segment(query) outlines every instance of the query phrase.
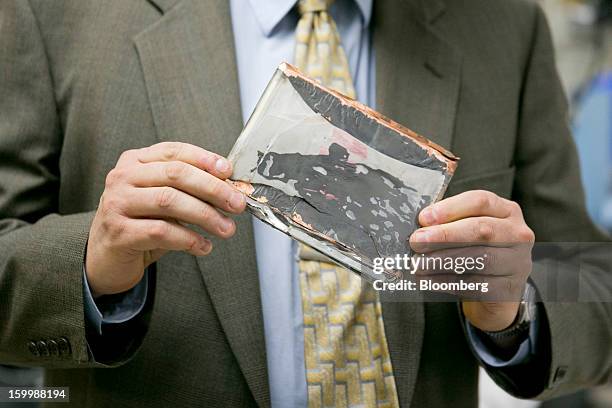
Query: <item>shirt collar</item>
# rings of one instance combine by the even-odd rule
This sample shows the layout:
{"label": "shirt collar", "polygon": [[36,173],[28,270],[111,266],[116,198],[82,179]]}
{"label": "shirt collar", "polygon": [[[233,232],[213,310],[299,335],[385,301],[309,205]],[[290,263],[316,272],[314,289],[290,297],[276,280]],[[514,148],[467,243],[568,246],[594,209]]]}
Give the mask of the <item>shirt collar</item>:
{"label": "shirt collar", "polygon": [[[248,0],[262,31],[266,37],[270,35],[274,29],[280,22],[291,10],[297,2],[296,0]],[[349,0],[356,3],[360,11],[366,27],[369,25],[371,19],[373,3],[374,0]]]}

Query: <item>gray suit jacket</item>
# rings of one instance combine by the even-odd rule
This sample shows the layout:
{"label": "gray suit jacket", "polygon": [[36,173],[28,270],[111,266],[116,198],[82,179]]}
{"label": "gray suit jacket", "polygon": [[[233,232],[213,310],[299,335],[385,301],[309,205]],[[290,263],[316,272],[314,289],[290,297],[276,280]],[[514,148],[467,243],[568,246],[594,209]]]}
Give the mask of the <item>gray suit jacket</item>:
{"label": "gray suit jacket", "polygon": [[[108,173],[122,151],[168,140],[189,142],[226,155],[242,128],[232,33],[227,0],[3,0],[0,4],[0,363],[47,367],[46,384],[70,386],[72,404],[79,407],[224,406],[268,406],[270,402],[259,291],[250,216],[239,217],[237,237],[217,245],[212,255],[198,259],[181,253],[169,254],[157,264],[156,290],[143,318],[100,339],[86,330],[83,305],[82,266],[89,227]],[[385,0],[374,3],[374,39],[377,56],[377,106],[383,113],[427,136],[463,158],[447,195],[479,187],[516,200],[522,205],[527,222],[541,241],[605,240],[586,217],[576,155],[566,121],[566,103],[555,70],[548,29],[539,7],[522,0]],[[477,360],[467,346],[455,303],[390,303],[384,305],[384,317],[401,405],[405,407],[475,407],[477,396]],[[610,374],[612,333],[609,305],[547,303],[539,357],[527,367],[490,371],[501,385],[516,395],[542,398],[606,380]],[[37,341],[45,341],[47,347],[37,348]]]}

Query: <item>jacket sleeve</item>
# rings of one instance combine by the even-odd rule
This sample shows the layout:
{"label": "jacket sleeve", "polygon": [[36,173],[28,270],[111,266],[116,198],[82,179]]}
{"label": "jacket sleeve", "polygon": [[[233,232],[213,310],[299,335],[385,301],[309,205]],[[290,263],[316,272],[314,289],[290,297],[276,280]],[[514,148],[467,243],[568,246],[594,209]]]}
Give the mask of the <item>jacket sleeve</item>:
{"label": "jacket sleeve", "polygon": [[[83,261],[88,234],[94,212],[67,215],[58,215],[59,177],[59,160],[62,145],[61,126],[53,91],[53,80],[45,49],[35,16],[28,1],[8,0],[0,2],[0,363],[5,364],[56,367],[76,367],[96,364],[88,342],[84,315],[83,292]],[[140,343],[142,336],[135,335],[130,337],[122,336],[122,346],[104,354],[107,363],[115,364],[126,360]]]}
{"label": "jacket sleeve", "polygon": [[[512,198],[521,205],[526,222],[535,232],[537,242],[555,242],[569,254],[571,245],[578,247],[578,262],[551,262],[543,259],[535,261],[531,278],[542,297],[544,314],[540,323],[541,329],[534,358],[522,365],[504,368],[492,368],[481,362],[495,381],[508,392],[518,397],[545,399],[610,381],[612,371],[612,303],[610,239],[595,227],[587,214],[577,154],[569,126],[567,102],[557,73],[552,42],[546,18],[539,6],[533,4],[533,32],[530,54],[524,75],[515,161],[517,171]],[[579,301],[571,296],[559,295],[563,290],[571,292],[579,281],[581,299],[601,301]],[[561,290],[555,296],[550,292],[551,285]],[[581,247],[578,243],[599,243],[599,246],[587,244]]]}

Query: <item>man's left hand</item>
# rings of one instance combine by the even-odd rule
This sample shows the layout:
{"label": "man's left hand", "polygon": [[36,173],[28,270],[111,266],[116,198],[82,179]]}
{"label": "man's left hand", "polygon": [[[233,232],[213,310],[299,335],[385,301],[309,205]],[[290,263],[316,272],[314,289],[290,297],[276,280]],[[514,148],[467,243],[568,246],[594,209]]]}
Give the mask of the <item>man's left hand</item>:
{"label": "man's left hand", "polygon": [[[459,248],[484,247],[490,262],[484,278],[496,283],[491,290],[498,290],[498,297],[481,301],[463,301],[462,306],[465,316],[473,326],[486,331],[500,331],[510,326],[515,319],[518,311],[521,291],[516,288],[523,288],[531,272],[531,250],[536,237],[525,221],[520,206],[515,202],[502,198],[491,192],[480,190],[472,190],[443,200],[426,207],[419,215],[419,222],[422,227],[414,232],[409,241],[412,249],[419,253],[431,254],[442,249],[447,252],[452,251],[456,254]],[[515,296],[511,299],[504,297],[501,291],[514,290]]]}

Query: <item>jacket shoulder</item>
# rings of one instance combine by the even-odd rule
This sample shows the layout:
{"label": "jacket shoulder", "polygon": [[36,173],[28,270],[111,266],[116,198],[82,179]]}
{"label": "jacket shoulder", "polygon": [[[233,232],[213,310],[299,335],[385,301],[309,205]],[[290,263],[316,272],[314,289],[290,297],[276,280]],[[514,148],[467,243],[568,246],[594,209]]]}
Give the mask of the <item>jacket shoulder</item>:
{"label": "jacket shoulder", "polygon": [[543,18],[543,13],[540,7],[535,1],[529,0],[444,0],[446,9],[443,15],[435,24],[448,40],[464,52],[466,56],[486,63],[496,61],[502,63],[523,65],[529,57],[538,27]]}
{"label": "jacket shoulder", "polygon": [[446,8],[451,11],[461,11],[467,15],[476,15],[485,13],[494,18],[502,17],[508,17],[514,20],[525,18],[534,17],[536,12],[540,7],[538,3],[534,0],[453,0],[444,0]]}

